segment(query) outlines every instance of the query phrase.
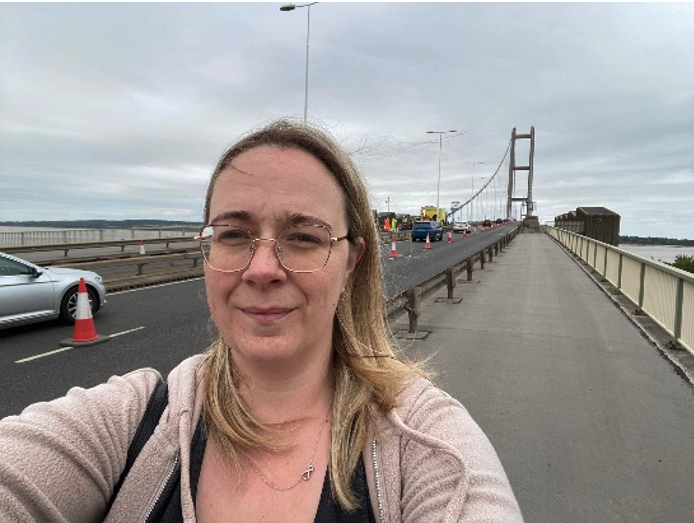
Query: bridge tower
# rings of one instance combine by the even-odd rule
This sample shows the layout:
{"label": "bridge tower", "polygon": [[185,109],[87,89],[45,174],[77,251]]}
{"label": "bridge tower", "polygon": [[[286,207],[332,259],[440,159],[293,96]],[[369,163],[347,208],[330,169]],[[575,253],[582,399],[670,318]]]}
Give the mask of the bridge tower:
{"label": "bridge tower", "polygon": [[[533,216],[534,207],[535,207],[532,197],[535,134],[534,127],[530,127],[530,134],[517,134],[516,128],[513,128],[511,139],[509,167],[509,176],[507,200],[507,217],[511,217],[513,202],[521,202],[525,212],[521,211],[521,219]],[[517,165],[515,152],[516,144],[516,140],[526,139],[530,141],[529,150],[529,160],[527,165]],[[516,181],[516,171],[527,171],[527,191],[526,196],[522,197],[514,196]]]}

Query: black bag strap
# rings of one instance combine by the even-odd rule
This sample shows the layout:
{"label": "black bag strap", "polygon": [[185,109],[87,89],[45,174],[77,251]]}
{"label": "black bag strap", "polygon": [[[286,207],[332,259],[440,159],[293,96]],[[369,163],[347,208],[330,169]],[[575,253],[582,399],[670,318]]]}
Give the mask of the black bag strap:
{"label": "black bag strap", "polygon": [[162,380],[157,385],[150,398],[144,414],[128,450],[125,467],[118,481],[115,486],[107,508],[107,514],[111,508],[127,475],[142,449],[153,433],[168,403],[168,385],[166,380]]}

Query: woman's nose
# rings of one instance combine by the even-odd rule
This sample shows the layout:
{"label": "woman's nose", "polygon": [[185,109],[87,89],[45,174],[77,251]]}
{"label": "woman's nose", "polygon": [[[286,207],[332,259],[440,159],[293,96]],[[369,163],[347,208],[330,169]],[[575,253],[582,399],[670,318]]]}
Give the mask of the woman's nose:
{"label": "woman's nose", "polygon": [[243,273],[243,280],[250,281],[263,285],[275,281],[284,281],[286,278],[286,271],[280,262],[277,253],[276,241],[272,240],[258,239],[255,243],[253,255],[249,265]]}

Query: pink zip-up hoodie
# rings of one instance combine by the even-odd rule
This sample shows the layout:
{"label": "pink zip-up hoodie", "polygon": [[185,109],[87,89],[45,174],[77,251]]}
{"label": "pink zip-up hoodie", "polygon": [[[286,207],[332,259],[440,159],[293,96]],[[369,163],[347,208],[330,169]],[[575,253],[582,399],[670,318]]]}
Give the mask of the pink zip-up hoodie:
{"label": "pink zip-up hoodie", "polygon": [[[64,398],[30,406],[18,415],[0,420],[0,521],[16,523],[41,522],[92,523],[102,521],[124,523],[145,521],[169,476],[181,467],[181,501],[183,520],[188,523],[197,521],[189,481],[190,447],[194,431],[200,417],[202,401],[202,354],[185,360],[168,376],[169,402],[154,433],[140,453],[108,514],[107,503],[124,467],[129,446],[160,376],[154,369],[143,369],[118,377],[91,389],[72,388]],[[378,414],[363,451],[368,487],[373,510],[378,522],[523,522],[522,515],[503,468],[489,440],[460,403],[424,379],[418,379],[405,388],[398,398],[399,407],[386,414]]]}

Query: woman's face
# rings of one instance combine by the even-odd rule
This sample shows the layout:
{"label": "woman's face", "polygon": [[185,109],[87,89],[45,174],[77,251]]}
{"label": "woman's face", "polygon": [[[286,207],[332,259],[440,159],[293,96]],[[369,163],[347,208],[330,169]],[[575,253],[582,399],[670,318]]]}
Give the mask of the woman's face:
{"label": "woman's face", "polygon": [[[215,271],[205,264],[206,289],[211,313],[217,327],[230,347],[234,363],[240,370],[263,369],[277,371],[305,368],[330,357],[334,313],[341,295],[359,257],[363,242],[360,238],[360,248],[355,248],[346,240],[334,242],[328,263],[321,270],[311,273],[292,273],[284,269],[276,256],[274,242],[260,241],[250,264],[244,272],[226,273]],[[234,224],[250,231],[255,238],[274,238],[286,227],[297,221],[328,225],[334,237],[346,236],[347,230],[342,190],[321,161],[301,150],[261,146],[241,154],[217,177],[210,204],[210,224]]]}

